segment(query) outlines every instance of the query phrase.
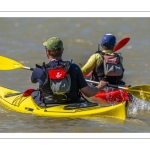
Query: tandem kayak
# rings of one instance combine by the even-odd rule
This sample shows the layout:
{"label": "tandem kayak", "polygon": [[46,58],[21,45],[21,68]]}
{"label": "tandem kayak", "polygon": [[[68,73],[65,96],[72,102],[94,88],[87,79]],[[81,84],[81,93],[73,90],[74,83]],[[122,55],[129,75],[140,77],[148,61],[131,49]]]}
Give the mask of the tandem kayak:
{"label": "tandem kayak", "polygon": [[18,112],[31,114],[39,116],[52,117],[72,117],[76,118],[81,117],[86,117],[94,115],[111,117],[120,119],[125,120],[127,116],[127,111],[129,104],[129,102],[127,101],[114,105],[106,106],[100,106],[100,105],[96,103],[86,102],[79,103],[63,104],[59,104],[47,106],[40,106],[33,100],[31,96],[23,96],[23,93],[20,92],[16,90],[14,90],[0,86],[0,101],[4,107],[5,106],[8,109]]}

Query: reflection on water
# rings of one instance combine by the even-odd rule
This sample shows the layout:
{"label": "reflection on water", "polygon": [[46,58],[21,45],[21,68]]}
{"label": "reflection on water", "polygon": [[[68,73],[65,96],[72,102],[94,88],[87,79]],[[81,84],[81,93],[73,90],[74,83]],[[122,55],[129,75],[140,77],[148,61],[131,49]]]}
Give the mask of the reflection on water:
{"label": "reflection on water", "polygon": [[[117,52],[121,52],[124,58],[123,62],[125,69],[124,81],[128,84],[133,85],[150,84],[149,76],[150,72],[149,45],[149,34],[150,18],[0,18],[1,25],[0,28],[0,55],[10,58],[28,67],[35,67],[35,64],[41,64],[48,61],[42,43],[51,36],[59,36],[64,42],[64,49],[65,47],[63,58],[64,60],[73,59],[73,62],[79,64],[84,64],[90,56],[92,54],[98,49],[98,43],[100,43],[102,35],[106,33],[112,33],[116,35],[118,41],[125,37],[130,37],[131,39],[129,43]],[[99,132],[97,133],[106,132],[150,132],[150,124],[149,117],[150,115],[148,102],[136,99],[131,105],[128,114],[128,119],[122,123],[116,119],[108,118],[92,117],[92,119],[71,119],[45,118],[13,112],[5,109],[1,105],[0,110],[0,116],[1,120],[0,125],[0,132],[61,132]],[[30,84],[30,71],[22,69],[14,69],[16,70],[4,71],[0,71],[0,85],[21,91],[23,91],[28,88],[36,88],[38,84]]]}

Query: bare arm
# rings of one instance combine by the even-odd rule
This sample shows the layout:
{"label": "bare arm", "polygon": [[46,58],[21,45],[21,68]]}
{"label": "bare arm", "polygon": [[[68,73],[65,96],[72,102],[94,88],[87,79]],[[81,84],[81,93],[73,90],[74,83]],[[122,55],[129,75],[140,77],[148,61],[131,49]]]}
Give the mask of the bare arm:
{"label": "bare arm", "polygon": [[89,85],[81,89],[80,89],[83,94],[88,97],[91,97],[95,95],[96,94],[105,87],[108,83],[109,82],[101,81],[100,81],[98,85],[94,87],[90,86]]}

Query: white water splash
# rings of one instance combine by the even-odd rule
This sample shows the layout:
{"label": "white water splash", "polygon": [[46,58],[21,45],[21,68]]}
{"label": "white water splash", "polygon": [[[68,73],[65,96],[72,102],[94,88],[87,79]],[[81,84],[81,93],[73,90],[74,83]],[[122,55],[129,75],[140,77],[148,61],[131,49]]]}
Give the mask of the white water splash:
{"label": "white water splash", "polygon": [[131,103],[130,104],[128,111],[129,114],[135,114],[139,111],[150,111],[150,102],[145,101],[137,98],[133,96],[133,99]]}

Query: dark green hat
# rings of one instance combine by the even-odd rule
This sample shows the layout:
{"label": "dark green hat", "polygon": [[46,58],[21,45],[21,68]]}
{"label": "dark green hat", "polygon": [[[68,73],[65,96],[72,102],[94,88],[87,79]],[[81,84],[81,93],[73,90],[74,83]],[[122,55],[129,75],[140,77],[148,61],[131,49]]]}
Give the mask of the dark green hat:
{"label": "dark green hat", "polygon": [[61,50],[59,51],[63,50],[63,42],[59,39],[61,38],[55,37],[53,37],[47,40],[47,41],[43,43],[44,47],[45,45],[47,49],[54,52],[54,51],[58,50],[56,51]]}

